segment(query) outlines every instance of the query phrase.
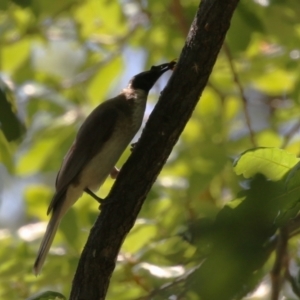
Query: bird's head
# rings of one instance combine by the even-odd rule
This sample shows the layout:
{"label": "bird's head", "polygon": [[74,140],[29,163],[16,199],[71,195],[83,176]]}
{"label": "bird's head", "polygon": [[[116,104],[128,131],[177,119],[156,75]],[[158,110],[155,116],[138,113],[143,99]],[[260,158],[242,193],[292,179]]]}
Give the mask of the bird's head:
{"label": "bird's head", "polygon": [[148,93],[160,76],[168,70],[172,70],[174,67],[176,63],[175,61],[170,61],[172,62],[162,64],[157,66],[152,66],[150,70],[140,73],[134,76],[131,80],[129,84],[129,87],[135,89],[140,89]]}

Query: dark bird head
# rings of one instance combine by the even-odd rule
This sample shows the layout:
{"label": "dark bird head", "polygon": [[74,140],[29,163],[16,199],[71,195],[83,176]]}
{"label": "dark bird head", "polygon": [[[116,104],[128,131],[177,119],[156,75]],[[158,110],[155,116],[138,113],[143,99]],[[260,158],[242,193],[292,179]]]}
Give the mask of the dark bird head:
{"label": "dark bird head", "polygon": [[159,65],[160,66],[152,66],[150,70],[143,72],[138,74],[132,78],[129,84],[130,87],[134,89],[140,89],[148,93],[160,76],[168,70],[172,70],[174,67],[176,63],[175,61],[171,61],[171,62]]}

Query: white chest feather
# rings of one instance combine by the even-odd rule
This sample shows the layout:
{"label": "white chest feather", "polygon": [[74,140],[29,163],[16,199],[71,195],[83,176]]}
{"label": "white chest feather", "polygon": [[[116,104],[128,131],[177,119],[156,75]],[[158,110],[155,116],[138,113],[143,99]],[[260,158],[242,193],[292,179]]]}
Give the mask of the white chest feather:
{"label": "white chest feather", "polygon": [[131,135],[125,134],[116,133],[107,141],[101,151],[94,157],[92,159],[84,169],[80,177],[80,184],[83,188],[87,187],[93,191],[97,191],[111,172],[119,158],[122,154],[132,139]]}

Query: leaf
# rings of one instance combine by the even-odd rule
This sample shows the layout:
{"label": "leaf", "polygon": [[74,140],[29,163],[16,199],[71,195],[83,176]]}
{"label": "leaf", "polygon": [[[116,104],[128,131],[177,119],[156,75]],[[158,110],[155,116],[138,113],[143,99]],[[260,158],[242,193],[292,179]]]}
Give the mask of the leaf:
{"label": "leaf", "polygon": [[122,71],[122,60],[119,58],[117,58],[113,60],[109,64],[103,67],[92,79],[89,83],[87,88],[88,94],[93,104],[99,104],[99,100],[101,101],[105,100],[106,95],[107,97],[107,92],[109,88],[112,88],[112,85]]}
{"label": "leaf", "polygon": [[5,11],[9,6],[9,1],[7,0],[2,0],[0,3],[0,12],[1,10]]}
{"label": "leaf", "polygon": [[291,170],[288,175],[286,179],[286,187],[287,191],[291,191],[292,189],[297,188],[300,186],[300,162],[298,162]]}
{"label": "leaf", "polygon": [[0,132],[0,162],[1,162],[6,166],[7,170],[11,173],[13,173],[14,167],[14,165],[12,155],[12,151],[10,145],[6,139],[1,129]]}
{"label": "leaf", "polygon": [[76,0],[71,0],[57,1],[54,3],[53,1],[49,0],[40,1],[36,0],[31,0],[30,3],[30,7],[33,13],[37,16],[41,15],[46,16],[56,15],[57,14],[62,11],[67,10],[71,10],[72,6],[76,4]]}
{"label": "leaf", "polygon": [[1,48],[2,54],[2,60],[3,64],[2,69],[6,71],[7,72],[14,72],[20,65],[24,63],[24,61],[28,60],[29,52],[31,44],[29,38],[24,38],[19,41],[19,42],[11,44]]}
{"label": "leaf", "polygon": [[[270,242],[276,231],[281,225],[286,225],[288,221],[296,215],[298,211],[293,211],[294,215],[291,214],[287,215],[287,202],[289,206],[299,201],[300,194],[299,190],[288,193],[285,189],[285,179],[273,182],[258,173],[251,182],[249,190],[241,192],[238,199],[245,199],[235,206],[225,206],[218,214],[212,229],[213,246],[206,258],[199,268],[190,278],[193,282],[190,288],[195,291],[203,299],[214,299],[231,300],[238,294],[246,295],[253,286],[253,282],[261,279],[263,272],[262,267],[268,259],[275,245]],[[279,221],[278,215],[283,216]],[[218,271],[216,270],[226,270],[226,272]]]}
{"label": "leaf", "polygon": [[26,299],[27,300],[66,300],[66,297],[61,294],[57,292],[51,291],[47,291],[35,295]]}
{"label": "leaf", "polygon": [[[74,15],[76,19],[80,26],[81,35],[86,38],[90,37],[92,35],[103,34],[102,39],[110,41],[112,39],[106,34],[113,33],[115,35],[123,33],[126,28],[124,25],[127,23],[122,22],[122,11],[120,5],[116,2],[112,2],[93,0],[83,1],[78,5],[74,11]],[[114,16],[113,18],[110,16]]]}
{"label": "leaf", "polygon": [[38,217],[42,220],[49,220],[49,217],[46,215],[47,207],[50,202],[50,200],[53,195],[53,190],[49,187],[45,185],[35,185],[33,184],[25,189],[24,196],[26,200],[27,208],[27,214],[30,216]]}
{"label": "leaf", "polygon": [[23,125],[18,118],[16,114],[15,108],[13,105],[13,100],[11,99],[9,91],[4,91],[0,86],[0,128],[3,132],[7,140],[10,141],[18,139],[22,134],[24,131],[24,127]]}
{"label": "leaf", "polygon": [[134,227],[130,234],[124,243],[123,247],[124,251],[136,252],[149,243],[149,239],[153,239],[155,236],[157,229],[157,228],[154,223],[147,224],[147,220],[143,220],[143,222],[140,218],[140,224],[137,222]]}
{"label": "leaf", "polygon": [[287,176],[285,182],[285,191],[284,195],[278,197],[283,197],[285,198],[281,200],[284,201],[284,205],[281,209],[280,213],[276,219],[276,223],[280,226],[285,224],[288,220],[292,219],[299,211],[300,205],[299,201],[300,189],[300,162],[298,162],[292,169]]}
{"label": "leaf", "polygon": [[239,157],[234,164],[234,169],[237,175],[242,175],[246,178],[252,178],[255,174],[260,173],[266,176],[269,180],[277,181],[281,179],[299,160],[295,155],[288,152],[284,150],[276,148],[257,148],[248,150]]}
{"label": "leaf", "polygon": [[73,209],[71,209],[66,215],[63,219],[60,225],[60,230],[63,234],[68,243],[74,247],[75,249],[81,246],[78,246],[79,230],[80,232],[78,223],[77,216]]}
{"label": "leaf", "polygon": [[254,87],[262,91],[267,94],[276,95],[282,93],[283,91],[286,93],[292,91],[294,87],[295,82],[295,78],[293,74],[284,69],[281,69],[277,67],[276,69],[271,69],[255,77],[254,82],[253,80],[254,86]]}
{"label": "leaf", "polygon": [[66,152],[74,136],[74,128],[67,123],[60,123],[58,122],[51,125],[49,124],[47,129],[42,130],[35,135],[37,136],[33,140],[33,144],[29,150],[25,152],[19,161],[17,168],[17,172],[21,175],[28,174],[32,174],[39,171],[44,170],[53,170],[57,171],[60,165],[54,165],[54,162],[61,162],[63,156]]}

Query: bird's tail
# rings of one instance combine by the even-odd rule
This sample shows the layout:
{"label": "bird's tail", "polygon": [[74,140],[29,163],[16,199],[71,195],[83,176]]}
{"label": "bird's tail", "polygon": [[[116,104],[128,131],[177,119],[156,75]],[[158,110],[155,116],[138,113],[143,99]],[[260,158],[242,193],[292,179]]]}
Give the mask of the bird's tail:
{"label": "bird's tail", "polygon": [[33,269],[35,275],[37,276],[40,272],[50,248],[58,228],[61,219],[61,215],[60,210],[53,211],[53,212],[49,222],[44,236],[39,249],[36,260],[35,261]]}

